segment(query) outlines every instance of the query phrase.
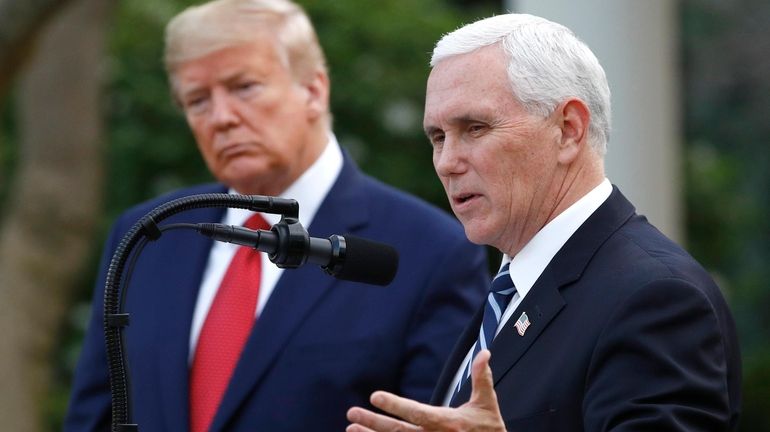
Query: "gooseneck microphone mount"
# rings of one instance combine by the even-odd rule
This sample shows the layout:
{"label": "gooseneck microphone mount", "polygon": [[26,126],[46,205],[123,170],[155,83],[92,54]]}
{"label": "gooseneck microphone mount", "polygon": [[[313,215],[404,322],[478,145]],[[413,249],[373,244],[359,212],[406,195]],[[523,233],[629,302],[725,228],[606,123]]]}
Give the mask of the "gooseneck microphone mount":
{"label": "gooseneck microphone mount", "polygon": [[[143,217],[131,227],[121,240],[114,253],[106,274],[104,297],[104,326],[112,405],[112,432],[131,432],[138,431],[138,425],[131,422],[131,414],[129,402],[129,383],[123,330],[129,323],[129,314],[123,312],[130,273],[124,274],[124,270],[131,254],[137,246],[141,247],[148,240],[157,240],[163,232],[158,223],[173,215],[190,209],[215,207],[240,208],[255,211],[283,215],[278,229],[301,235],[304,230],[298,222],[299,205],[295,200],[255,195],[236,195],[220,193],[195,195],[174,200],[157,207]],[[300,265],[294,254],[288,253],[282,265],[288,267]],[[294,240],[286,240],[297,242],[295,234]]]}
{"label": "gooseneck microphone mount", "polygon": [[[257,195],[237,195],[220,193],[189,196],[170,201],[157,207],[137,221],[122,238],[113,255],[106,276],[104,298],[104,328],[112,404],[112,432],[137,432],[138,424],[131,423],[130,386],[123,328],[129,324],[129,315],[124,309],[132,269],[142,249],[147,242],[159,239],[164,231],[172,229],[192,229],[215,240],[245,245],[267,253],[270,260],[280,268],[296,268],[308,262],[320,265],[326,273],[339,279],[379,285],[388,285],[395,276],[399,256],[393,247],[358,237],[333,235],[326,239],[312,238],[298,220],[299,205],[295,200]],[[281,215],[281,220],[269,230],[251,230],[246,228],[215,223],[178,223],[159,225],[166,218],[187,210],[212,207],[238,208]]]}

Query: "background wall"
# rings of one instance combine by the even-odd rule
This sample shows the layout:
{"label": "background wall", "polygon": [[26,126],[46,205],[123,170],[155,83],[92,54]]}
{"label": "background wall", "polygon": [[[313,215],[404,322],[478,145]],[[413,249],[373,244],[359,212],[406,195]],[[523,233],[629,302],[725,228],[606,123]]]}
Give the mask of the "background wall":
{"label": "background wall", "polygon": [[505,4],[513,10],[544,17],[567,26],[594,51],[606,72],[612,94],[612,130],[606,158],[607,177],[622,190],[636,206],[638,212],[644,214],[662,231],[678,241],[683,240],[682,198],[683,194],[681,157],[683,149],[681,132],[679,55],[677,3],[669,0],[650,0],[642,2],[631,0],[586,0],[578,2],[566,0],[508,0]]}

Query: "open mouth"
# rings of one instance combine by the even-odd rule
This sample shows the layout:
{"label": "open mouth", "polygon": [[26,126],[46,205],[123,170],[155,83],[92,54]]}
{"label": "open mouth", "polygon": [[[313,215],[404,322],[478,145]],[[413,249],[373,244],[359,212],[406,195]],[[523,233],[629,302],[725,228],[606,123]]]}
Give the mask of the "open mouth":
{"label": "open mouth", "polygon": [[463,195],[459,195],[454,198],[455,203],[460,204],[464,204],[470,201],[478,196],[479,195],[473,194],[461,194]]}

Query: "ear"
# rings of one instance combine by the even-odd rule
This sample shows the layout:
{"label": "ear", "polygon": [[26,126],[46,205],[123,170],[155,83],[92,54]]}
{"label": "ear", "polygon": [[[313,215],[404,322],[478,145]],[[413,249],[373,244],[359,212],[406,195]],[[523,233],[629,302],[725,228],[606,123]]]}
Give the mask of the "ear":
{"label": "ear", "polygon": [[570,164],[577,158],[581,151],[588,146],[588,134],[590,122],[590,112],[585,102],[577,98],[572,98],[560,104],[555,111],[557,124],[561,130],[561,140],[559,144],[558,155],[558,161],[563,164]]}
{"label": "ear", "polygon": [[307,98],[306,105],[309,120],[315,120],[328,113],[330,84],[328,76],[325,71],[318,69],[312,74],[304,85],[307,92]]}

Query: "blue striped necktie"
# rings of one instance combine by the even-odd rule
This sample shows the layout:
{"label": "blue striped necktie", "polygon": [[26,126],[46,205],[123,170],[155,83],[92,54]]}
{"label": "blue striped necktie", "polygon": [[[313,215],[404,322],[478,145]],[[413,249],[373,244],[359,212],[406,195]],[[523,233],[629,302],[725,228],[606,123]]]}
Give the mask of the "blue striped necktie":
{"label": "blue striped necktie", "polygon": [[510,263],[506,263],[500,270],[493,280],[490,289],[485,306],[482,324],[479,330],[479,335],[477,340],[473,347],[473,353],[454,391],[450,405],[453,405],[454,400],[457,396],[464,382],[470,377],[472,361],[480,351],[484,349],[489,349],[501,319],[502,315],[516,292],[515,287],[509,273],[509,267]]}

